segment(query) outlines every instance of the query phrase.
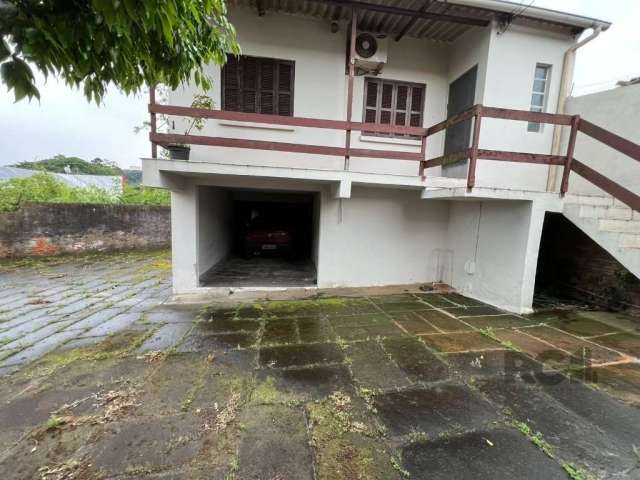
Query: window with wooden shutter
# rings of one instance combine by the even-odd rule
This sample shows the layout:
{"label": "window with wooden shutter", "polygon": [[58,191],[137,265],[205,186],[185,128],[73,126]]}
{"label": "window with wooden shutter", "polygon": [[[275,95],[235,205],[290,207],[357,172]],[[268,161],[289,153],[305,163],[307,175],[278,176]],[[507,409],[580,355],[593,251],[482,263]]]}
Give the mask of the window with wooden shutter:
{"label": "window with wooden shutter", "polygon": [[[374,123],[403,126],[422,126],[423,120],[425,85],[413,83],[387,80],[365,77],[363,121],[367,123]],[[364,132],[370,135],[390,135],[388,134],[376,134],[369,132]],[[396,136],[407,136],[405,135],[392,135]]]}
{"label": "window with wooden shutter", "polygon": [[225,65],[222,70],[222,110],[289,116],[293,115],[294,62],[267,58],[244,56],[239,57],[229,56]]}

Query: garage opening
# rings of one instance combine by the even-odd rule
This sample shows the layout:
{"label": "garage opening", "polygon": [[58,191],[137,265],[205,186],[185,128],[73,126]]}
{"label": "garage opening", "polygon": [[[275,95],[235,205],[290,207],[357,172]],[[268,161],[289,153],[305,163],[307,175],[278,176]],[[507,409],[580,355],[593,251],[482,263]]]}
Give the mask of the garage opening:
{"label": "garage opening", "polygon": [[[213,219],[214,223],[220,224],[219,228],[226,229],[227,254],[204,272],[200,278],[202,286],[231,287],[303,287],[316,285],[316,276],[318,208],[316,193],[263,191],[247,189],[224,190],[223,207],[212,213],[222,217],[223,221]],[[205,214],[201,216],[200,239],[206,244],[207,227],[204,223],[213,220]],[[200,211],[207,212],[207,193],[200,197]]]}
{"label": "garage opening", "polygon": [[551,308],[566,305],[575,305],[617,311],[622,311],[632,308],[637,309],[640,305],[640,281],[611,255],[560,213],[546,213],[538,259],[534,299],[534,306],[538,308]]}

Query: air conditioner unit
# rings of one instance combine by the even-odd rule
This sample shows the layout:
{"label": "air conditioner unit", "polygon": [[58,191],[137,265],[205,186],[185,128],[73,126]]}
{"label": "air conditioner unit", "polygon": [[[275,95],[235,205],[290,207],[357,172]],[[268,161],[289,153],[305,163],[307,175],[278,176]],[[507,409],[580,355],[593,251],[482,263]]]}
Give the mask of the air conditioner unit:
{"label": "air conditioner unit", "polygon": [[357,69],[366,73],[379,73],[387,62],[388,40],[385,35],[381,35],[368,32],[361,32],[356,35],[355,56],[355,65]]}

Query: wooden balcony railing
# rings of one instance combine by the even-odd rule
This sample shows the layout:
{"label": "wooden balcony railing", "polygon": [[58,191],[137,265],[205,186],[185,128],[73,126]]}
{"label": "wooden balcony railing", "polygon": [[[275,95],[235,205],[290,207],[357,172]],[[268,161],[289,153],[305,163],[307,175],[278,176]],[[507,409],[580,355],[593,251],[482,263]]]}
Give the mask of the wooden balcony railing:
{"label": "wooden balcony railing", "polygon": [[[424,179],[428,168],[446,165],[468,159],[467,190],[474,189],[478,160],[487,160],[564,166],[560,192],[564,195],[568,190],[569,175],[573,171],[607,193],[636,210],[640,212],[640,197],[574,158],[575,143],[579,131],[640,162],[640,146],[576,116],[487,107],[480,104],[427,128],[387,125],[347,121],[246,113],[192,108],[157,104],[152,92],[150,105],[152,156],[156,158],[156,145],[185,144],[240,148],[345,157],[360,157],[417,161],[419,165],[418,174]],[[159,133],[156,129],[156,114],[278,125],[339,130],[345,131],[347,139],[344,147],[316,145],[221,137]],[[480,149],[481,122],[483,117],[517,121],[562,125],[571,127],[566,155],[555,155]],[[427,138],[473,117],[472,145],[467,149],[430,159],[426,158]],[[410,152],[356,148],[350,147],[350,131],[361,131],[391,134],[413,135],[421,139],[420,152]]]}

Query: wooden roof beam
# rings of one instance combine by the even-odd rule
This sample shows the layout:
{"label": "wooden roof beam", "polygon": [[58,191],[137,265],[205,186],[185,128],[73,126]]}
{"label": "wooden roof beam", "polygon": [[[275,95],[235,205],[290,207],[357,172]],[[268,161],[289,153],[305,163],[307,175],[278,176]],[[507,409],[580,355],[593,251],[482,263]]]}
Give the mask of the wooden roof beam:
{"label": "wooden roof beam", "polygon": [[356,8],[360,10],[365,10],[402,16],[415,17],[419,19],[424,19],[475,26],[485,27],[489,25],[489,20],[462,16],[457,15],[441,14],[413,10],[397,7],[379,4],[375,4],[354,0],[317,0],[321,2],[328,3],[340,6],[347,7]]}
{"label": "wooden roof beam", "polygon": [[[419,18],[416,16],[412,16],[408,21],[401,30],[395,38],[395,41],[398,42],[404,37],[415,24]],[[425,1],[419,12],[426,12],[433,0],[425,0]]]}

